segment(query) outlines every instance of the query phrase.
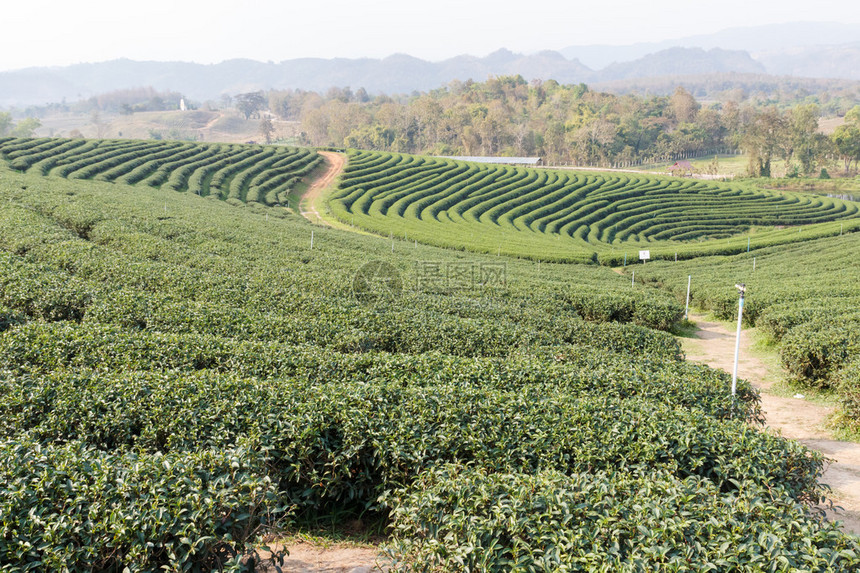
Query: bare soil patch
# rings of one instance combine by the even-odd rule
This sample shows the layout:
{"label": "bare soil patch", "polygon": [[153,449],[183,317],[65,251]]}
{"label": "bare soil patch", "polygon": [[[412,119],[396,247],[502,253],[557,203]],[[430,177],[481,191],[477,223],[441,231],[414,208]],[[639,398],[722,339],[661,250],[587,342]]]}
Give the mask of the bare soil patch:
{"label": "bare soil patch", "polygon": [[[318,545],[312,542],[299,539],[280,546],[272,546],[273,549],[286,549],[289,553],[281,567],[281,571],[285,573],[377,573],[389,571],[388,560],[376,547],[358,547],[347,544]],[[269,564],[267,567],[257,569],[269,573],[273,573],[277,570]]]}
{"label": "bare soil patch", "polygon": [[[748,380],[761,391],[763,409],[767,420],[767,427],[787,438],[797,440],[812,449],[818,450],[833,461],[827,468],[821,481],[832,488],[831,497],[835,508],[826,510],[830,519],[843,521],[845,529],[860,535],[860,444],[835,440],[827,425],[827,421],[833,412],[831,408],[812,403],[804,398],[778,396],[769,391],[778,376],[759,358],[751,350],[751,340],[747,333],[742,333],[738,377]],[[719,323],[706,320],[703,316],[690,314],[690,319],[697,324],[696,340],[685,340],[684,344],[688,360],[704,363],[731,373],[733,368],[735,333]]]}

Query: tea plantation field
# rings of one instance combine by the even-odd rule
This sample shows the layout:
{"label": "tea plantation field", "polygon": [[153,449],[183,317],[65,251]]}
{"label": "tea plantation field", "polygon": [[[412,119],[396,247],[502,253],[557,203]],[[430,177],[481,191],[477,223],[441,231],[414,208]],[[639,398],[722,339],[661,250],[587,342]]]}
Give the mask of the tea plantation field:
{"label": "tea plantation field", "polygon": [[760,190],[748,184],[727,184],[677,178],[629,174],[607,174],[523,168],[470,163],[435,158],[352,150],[339,190],[331,195],[329,203],[333,214],[342,221],[379,234],[413,238],[428,244],[548,261],[591,262],[620,266],[627,259],[638,259],[638,250],[650,250],[651,259],[685,259],[697,256],[734,253],[860,229],[857,204],[815,195]]}
{"label": "tea plantation field", "polygon": [[[759,396],[746,382],[732,401],[726,374],[687,362],[670,331],[684,314],[673,293],[646,287],[601,266],[551,264],[477,254],[317,227],[291,213],[256,202],[213,200],[212,186],[168,185],[174,172],[150,185],[102,177],[102,167],[62,174],[47,166],[66,143],[44,142],[43,156],[27,167],[13,149],[21,140],[2,142],[0,168],[0,571],[61,570],[124,571],[250,569],[262,539],[310,516],[380,520],[390,535],[386,545],[397,570],[482,571],[852,571],[860,567],[860,541],[810,509],[828,493],[817,482],[825,462],[818,453],[760,429]],[[248,146],[247,151],[277,155],[303,152]],[[222,180],[230,188],[240,170]]]}
{"label": "tea plantation field", "polygon": [[0,138],[0,156],[11,169],[74,179],[91,179],[131,185],[145,185],[238,202],[258,202],[267,205],[286,205],[288,195],[294,184],[318,165],[320,157],[309,150],[283,147],[229,144],[204,144],[161,141],[66,139],[58,138]]}

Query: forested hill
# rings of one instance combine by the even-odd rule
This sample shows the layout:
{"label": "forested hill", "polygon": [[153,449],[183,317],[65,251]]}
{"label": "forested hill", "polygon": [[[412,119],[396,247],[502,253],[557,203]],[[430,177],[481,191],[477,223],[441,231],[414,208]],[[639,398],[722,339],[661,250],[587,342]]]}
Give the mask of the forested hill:
{"label": "forested hill", "polygon": [[[542,157],[547,165],[582,165],[618,167],[743,149],[748,154],[750,176],[772,176],[772,165],[779,159],[789,166],[790,175],[819,175],[821,167],[848,172],[858,158],[860,134],[860,97],[857,92],[834,92],[816,104],[814,97],[789,109],[750,103],[701,104],[693,95],[679,86],[670,97],[619,96],[592,90],[585,85],[561,85],[556,82],[528,83],[521,77],[501,77],[478,83],[462,83],[398,101],[391,98],[367,98],[350,90],[329,90],[326,95],[288,90],[270,92],[260,103],[282,118],[300,120],[304,143],[314,146],[343,146],[360,149],[451,156],[491,156]],[[819,119],[824,114],[843,116],[844,122],[829,136],[820,131]]]}

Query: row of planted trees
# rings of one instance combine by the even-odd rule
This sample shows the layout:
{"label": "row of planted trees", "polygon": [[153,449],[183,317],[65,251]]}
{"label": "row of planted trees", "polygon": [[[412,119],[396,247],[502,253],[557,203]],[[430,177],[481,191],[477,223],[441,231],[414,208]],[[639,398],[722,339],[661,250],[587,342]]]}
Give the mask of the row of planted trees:
{"label": "row of planted trees", "polygon": [[750,154],[750,175],[769,176],[774,159],[787,160],[791,175],[812,174],[838,156],[848,172],[860,158],[860,106],[847,114],[845,125],[829,136],[819,132],[819,108],[814,102],[784,109],[731,102],[703,105],[680,86],[671,96],[617,95],[592,91],[585,84],[561,85],[554,81],[528,83],[520,76],[492,78],[484,82],[456,82],[430,92],[395,98],[387,96],[371,97],[365,90],[331,89],[325,95],[297,90],[275,91],[266,94],[269,109],[282,118],[300,121],[303,143],[316,146],[344,146],[385,151],[455,155],[542,156],[546,163],[604,166],[631,164],[740,149]]}

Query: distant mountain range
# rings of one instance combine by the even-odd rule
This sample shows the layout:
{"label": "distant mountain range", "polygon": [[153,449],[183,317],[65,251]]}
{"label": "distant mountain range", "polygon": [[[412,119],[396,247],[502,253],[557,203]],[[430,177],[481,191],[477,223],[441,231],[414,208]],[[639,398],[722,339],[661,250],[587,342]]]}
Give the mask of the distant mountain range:
{"label": "distant mountain range", "polygon": [[[797,52],[801,49],[846,44],[857,44],[860,40],[860,25],[829,22],[795,22],[789,23],[750,27],[734,27],[712,34],[683,37],[673,40],[616,46],[608,45],[588,45],[570,46],[559,50],[566,58],[577,59],[593,69],[601,69],[615,62],[629,62],[660,51],[675,47],[734,50],[748,51],[756,60],[762,61],[759,57],[772,53],[784,53]],[[776,67],[767,71],[773,74],[791,74],[791,67]],[[845,62],[844,70],[849,71],[851,62]],[[853,74],[857,74],[856,61],[854,61]],[[841,75],[842,79],[856,79]]]}
{"label": "distant mountain range", "polygon": [[460,56],[439,62],[430,62],[399,53],[383,59],[296,59],[270,64],[251,60],[231,60],[211,65],[177,62],[149,62],[122,60],[48,68],[31,68],[0,73],[0,106],[21,106],[77,100],[118,89],[149,86],[158,90],[179,92],[193,100],[215,100],[223,93],[233,94],[263,89],[299,89],[324,91],[332,87],[364,88],[371,93],[407,93],[431,90],[455,80],[484,80],[490,76],[521,74],[525,79],[553,79],[559,82],[600,84],[654,77],[718,74],[764,74],[860,80],[860,25],[804,23],[747,28],[735,28],[711,35],[685,38],[673,41],[625,46],[572,46],[559,51],[546,51],[523,56],[502,48],[486,57]]}

